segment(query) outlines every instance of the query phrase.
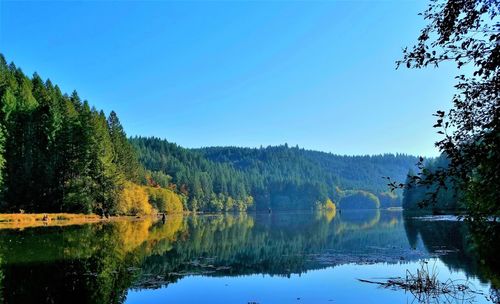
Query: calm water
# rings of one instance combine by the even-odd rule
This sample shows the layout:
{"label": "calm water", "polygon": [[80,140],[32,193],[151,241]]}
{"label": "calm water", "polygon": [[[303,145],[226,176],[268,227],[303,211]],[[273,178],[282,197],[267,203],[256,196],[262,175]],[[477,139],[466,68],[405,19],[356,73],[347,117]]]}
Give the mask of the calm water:
{"label": "calm water", "polygon": [[420,303],[410,292],[383,288],[375,284],[363,283],[356,279],[382,280],[393,277],[404,277],[407,270],[415,272],[425,260],[429,269],[434,269],[442,281],[450,279],[469,284],[479,293],[467,294],[467,301],[450,297],[431,299],[430,303],[491,303],[491,296],[496,297],[498,292],[493,286],[498,284],[497,269],[492,269],[477,257],[477,251],[468,241],[467,230],[463,222],[444,220],[434,221],[406,217],[400,212],[370,210],[335,213],[283,213],[169,217],[165,223],[148,220],[91,224],[80,226],[35,228],[20,230],[8,229],[0,230],[0,302],[11,303],[313,303]]}

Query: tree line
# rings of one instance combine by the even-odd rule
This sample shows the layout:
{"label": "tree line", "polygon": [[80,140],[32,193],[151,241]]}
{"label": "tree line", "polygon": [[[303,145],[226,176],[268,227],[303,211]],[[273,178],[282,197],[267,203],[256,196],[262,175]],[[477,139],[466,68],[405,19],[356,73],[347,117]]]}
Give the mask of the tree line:
{"label": "tree line", "polygon": [[187,149],[162,139],[138,137],[128,138],[116,113],[112,111],[107,115],[80,98],[76,90],[69,95],[62,93],[58,86],[36,74],[29,78],[13,63],[8,64],[4,57],[0,55],[0,212],[58,212],[112,214],[148,214],[156,212],[209,211],[229,211],[328,208],[332,201],[337,205],[344,199],[344,208],[375,208],[401,205],[399,198],[386,192],[386,181],[380,177],[389,175],[403,178],[408,169],[417,162],[417,157],[401,154],[389,154],[370,156],[343,156],[291,147],[285,145],[256,148],[222,147]]}
{"label": "tree line", "polygon": [[154,174],[164,176],[162,182],[164,186],[170,185],[184,194],[188,199],[187,208],[217,211],[233,209],[235,203],[252,209],[263,210],[270,208],[274,210],[323,208],[329,198],[337,204],[345,199],[345,207],[350,208],[349,200],[354,205],[366,208],[392,207],[401,206],[400,197],[387,191],[387,183],[382,177],[388,175],[404,177],[408,169],[417,163],[417,157],[401,154],[389,154],[370,156],[343,156],[283,145],[257,148],[223,147],[215,147],[195,149],[187,149],[159,138],[133,137],[131,141],[138,151],[140,162]]}
{"label": "tree line", "polygon": [[[459,191],[459,187],[453,178],[444,179],[441,185],[433,181],[425,183],[423,182],[417,184],[413,183],[413,178],[416,174],[412,169],[408,172],[403,193],[402,205],[405,210],[416,210],[431,211],[435,213],[460,211],[465,209],[464,200],[464,191]],[[446,156],[442,155],[438,157],[426,159],[422,164],[420,170],[421,174],[432,175],[441,170],[445,170],[449,165],[450,161]],[[432,198],[431,196],[435,196],[433,205],[425,203]]]}
{"label": "tree line", "polygon": [[69,95],[62,93],[59,87],[48,80],[44,81],[36,72],[30,79],[13,63],[8,64],[0,53],[0,159],[1,193],[0,210],[4,212],[61,212],[111,214],[149,213],[153,210],[149,200],[148,193],[155,192],[156,196],[176,205],[175,210],[182,209],[181,201],[172,191],[165,189],[161,195],[157,194],[156,185],[141,184],[147,173],[139,163],[135,149],[130,143],[117,115],[113,110],[107,117],[103,111],[90,106],[87,101],[81,99],[76,91]]}
{"label": "tree line", "polygon": [[[460,203],[465,209],[465,218],[476,224],[477,228],[487,230],[486,235],[499,232],[487,224],[491,216],[496,223],[500,215],[500,121],[500,0],[435,0],[429,2],[428,6],[421,14],[426,22],[413,46],[403,48],[403,59],[396,61],[397,67],[402,66],[419,69],[429,67],[436,68],[443,64],[451,64],[457,68],[455,91],[451,101],[451,107],[449,111],[438,110],[434,115],[437,121],[433,126],[442,137],[434,144],[447,159],[449,164],[427,170],[423,158],[420,165],[423,169],[408,178],[406,183],[392,183],[391,187],[398,188],[413,187],[431,190],[420,205],[425,206],[439,205],[441,197],[450,183],[461,190]],[[407,193],[415,193],[412,189]]]}

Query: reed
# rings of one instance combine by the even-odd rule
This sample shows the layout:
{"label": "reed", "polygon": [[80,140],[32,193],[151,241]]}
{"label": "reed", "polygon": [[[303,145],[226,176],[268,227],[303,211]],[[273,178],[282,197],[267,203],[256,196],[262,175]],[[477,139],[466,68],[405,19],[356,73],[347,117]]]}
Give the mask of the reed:
{"label": "reed", "polygon": [[411,293],[419,303],[439,303],[443,302],[448,303],[447,301],[452,300],[471,301],[478,294],[483,293],[476,291],[470,282],[461,280],[461,281],[449,279],[441,282],[438,278],[438,271],[435,263],[430,269],[427,261],[422,261],[419,269],[414,272],[407,270],[405,278],[391,278],[384,281],[377,281],[362,279],[358,279],[359,281],[379,285],[384,288],[401,289]]}

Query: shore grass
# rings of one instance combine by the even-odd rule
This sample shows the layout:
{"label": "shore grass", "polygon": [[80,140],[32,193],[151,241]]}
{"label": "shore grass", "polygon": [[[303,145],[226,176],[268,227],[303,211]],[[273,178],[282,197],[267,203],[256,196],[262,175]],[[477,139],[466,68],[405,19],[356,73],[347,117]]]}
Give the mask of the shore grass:
{"label": "shore grass", "polygon": [[0,229],[19,229],[31,227],[46,226],[61,226],[81,224],[102,221],[100,216],[93,214],[82,214],[60,213],[38,213],[34,214],[26,213],[18,213],[14,214],[0,214]]}

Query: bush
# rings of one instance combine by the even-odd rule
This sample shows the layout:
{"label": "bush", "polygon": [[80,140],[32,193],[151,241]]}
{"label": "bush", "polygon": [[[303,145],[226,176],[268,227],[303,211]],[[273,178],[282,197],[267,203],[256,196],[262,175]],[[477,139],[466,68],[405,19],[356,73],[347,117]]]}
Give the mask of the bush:
{"label": "bush", "polygon": [[376,209],[380,208],[380,200],[375,195],[371,193],[366,191],[359,190],[357,191],[350,191],[340,200],[339,204],[342,209]]}
{"label": "bush", "polygon": [[335,205],[332,201],[332,200],[328,198],[325,203],[324,205],[324,209],[330,211],[334,211],[336,210],[336,206]]}
{"label": "bush", "polygon": [[147,193],[144,187],[130,182],[126,182],[119,196],[117,207],[117,213],[124,215],[145,215],[152,214],[154,210],[149,202],[149,198]]}
{"label": "bush", "polygon": [[156,209],[161,212],[172,213],[179,213],[183,212],[183,204],[180,195],[176,194],[176,193],[169,189],[162,188],[156,187],[147,187],[147,193],[149,197],[149,200]]}

